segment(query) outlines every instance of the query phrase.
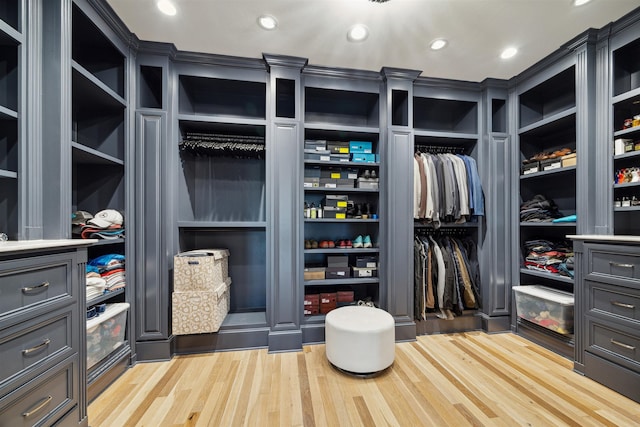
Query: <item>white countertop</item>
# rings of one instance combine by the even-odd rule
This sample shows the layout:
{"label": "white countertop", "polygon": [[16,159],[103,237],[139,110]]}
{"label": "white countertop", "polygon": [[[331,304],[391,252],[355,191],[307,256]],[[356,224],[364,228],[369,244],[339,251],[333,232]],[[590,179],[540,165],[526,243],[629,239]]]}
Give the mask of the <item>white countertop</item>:
{"label": "white countertop", "polygon": [[4,253],[41,249],[65,247],[87,246],[99,241],[96,239],[59,239],[57,240],[29,240],[7,241],[0,241],[0,253]]}
{"label": "white countertop", "polygon": [[595,235],[585,234],[583,235],[567,235],[566,237],[573,240],[580,240],[597,241],[619,243],[640,243],[640,236],[630,235]]}

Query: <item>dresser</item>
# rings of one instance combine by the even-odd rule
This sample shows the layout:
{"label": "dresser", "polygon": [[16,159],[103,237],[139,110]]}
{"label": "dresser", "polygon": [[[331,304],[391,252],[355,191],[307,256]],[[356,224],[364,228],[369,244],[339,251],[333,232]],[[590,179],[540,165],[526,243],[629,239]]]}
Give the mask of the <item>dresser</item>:
{"label": "dresser", "polygon": [[573,238],[576,259],[575,306],[575,335],[576,339],[575,370],[596,381],[640,403],[640,237],[629,236],[576,235],[567,237]]}
{"label": "dresser", "polygon": [[0,426],[60,425],[65,426],[87,425],[86,379],[85,296],[85,268],[87,257],[85,246],[93,241],[68,240],[24,241],[0,242]]}

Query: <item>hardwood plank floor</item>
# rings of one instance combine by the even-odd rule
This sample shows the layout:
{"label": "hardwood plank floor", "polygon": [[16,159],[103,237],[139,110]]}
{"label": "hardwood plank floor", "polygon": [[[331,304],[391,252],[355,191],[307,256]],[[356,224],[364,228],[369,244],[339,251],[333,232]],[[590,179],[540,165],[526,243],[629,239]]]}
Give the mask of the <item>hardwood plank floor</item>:
{"label": "hardwood plank floor", "polygon": [[348,376],[332,368],[326,359],[324,345],[305,346],[302,352],[268,354],[266,349],[179,356],[168,362],[141,363],[131,368],[89,406],[89,422],[92,427],[148,426],[466,426],[640,426],[640,405],[595,382],[572,371],[571,361],[511,333],[489,335],[481,332],[421,336],[414,342],[396,344],[396,358],[391,368],[375,378],[364,379]]}

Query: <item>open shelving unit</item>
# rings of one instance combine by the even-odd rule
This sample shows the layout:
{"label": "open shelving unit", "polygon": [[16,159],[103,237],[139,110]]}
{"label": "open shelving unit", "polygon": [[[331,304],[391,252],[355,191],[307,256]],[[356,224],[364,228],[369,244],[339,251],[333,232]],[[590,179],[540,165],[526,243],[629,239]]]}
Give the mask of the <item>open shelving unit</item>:
{"label": "open shelving unit", "polygon": [[21,26],[22,18],[22,1],[18,0],[6,1],[0,9],[0,219],[0,233],[5,233],[12,240],[18,239],[20,234],[18,209],[20,204],[18,187],[20,139],[22,103],[21,90],[22,84],[19,84],[20,71],[23,63],[24,39]]}
{"label": "open shelving unit", "polygon": [[[230,290],[230,310],[219,331],[255,327],[267,327],[267,318],[266,167],[265,156],[235,156],[203,151],[199,153],[181,148],[179,152],[180,169],[178,175],[178,235],[180,252],[197,249],[224,248],[229,250],[229,275],[233,281]],[[190,135],[199,134],[233,138],[249,137],[262,141],[263,148],[267,145],[266,96],[266,75],[253,80],[239,80],[216,74],[215,70],[188,65],[176,72],[177,92],[177,136],[176,147]],[[153,85],[153,70],[147,70],[149,84]],[[146,102],[154,103],[153,97]]]}

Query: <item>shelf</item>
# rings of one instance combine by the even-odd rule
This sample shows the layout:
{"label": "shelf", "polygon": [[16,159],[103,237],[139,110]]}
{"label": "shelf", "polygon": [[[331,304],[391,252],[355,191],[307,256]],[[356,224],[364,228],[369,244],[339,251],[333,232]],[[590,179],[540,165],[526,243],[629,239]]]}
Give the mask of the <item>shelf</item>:
{"label": "shelf", "polygon": [[640,182],[628,182],[630,183],[626,183],[614,184],[613,187],[614,189],[629,188],[631,188],[640,186]]}
{"label": "shelf", "polygon": [[439,138],[445,140],[453,139],[462,140],[468,140],[475,143],[479,137],[479,135],[475,133],[457,132],[436,131],[415,129],[413,134],[417,137],[434,138]]}
{"label": "shelf", "polygon": [[91,148],[72,141],[73,157],[74,162],[86,164],[115,165],[124,166],[124,161]]}
{"label": "shelf", "polygon": [[632,206],[630,207],[616,207],[614,208],[614,212],[627,212],[640,211],[640,206]]}
{"label": "shelf", "polygon": [[262,311],[258,311],[256,312],[244,312],[228,313],[223,322],[220,329],[224,330],[247,327],[248,326],[267,326],[266,312]]}
{"label": "shelf", "polygon": [[[115,245],[121,244],[125,242],[125,238],[120,238],[116,239],[103,239],[99,240],[91,245],[90,247],[99,247]],[[83,239],[79,239],[77,240],[81,240]]]}
{"label": "shelf", "polygon": [[342,248],[344,249],[336,248],[324,248],[320,249],[305,249],[304,252],[306,254],[340,254],[366,253],[379,253],[381,249],[377,248]]}
{"label": "shelf", "polygon": [[573,228],[576,227],[576,222],[552,223],[554,222],[520,222],[520,226],[523,227],[569,227]]}
{"label": "shelf", "polygon": [[359,285],[372,284],[379,283],[379,278],[375,277],[369,278],[356,278],[334,279],[314,280],[310,280],[304,281],[304,286],[315,286],[338,285]]}
{"label": "shelf", "polygon": [[17,179],[17,172],[0,169],[0,178],[6,178],[13,179]]}
{"label": "shelf", "polygon": [[7,119],[17,119],[19,114],[15,111],[0,105],[0,120]]}
{"label": "shelf", "polygon": [[121,289],[116,290],[91,299],[86,301],[86,306],[89,307],[103,302],[109,300],[114,297],[125,293],[125,289],[121,287]]}
{"label": "shelf", "polygon": [[321,124],[323,129],[344,130],[373,131],[378,132],[380,111],[380,92],[367,92],[311,87],[304,87],[304,112],[305,128],[308,123]]}
{"label": "shelf", "polygon": [[615,104],[623,103],[629,101],[636,101],[635,97],[636,98],[640,98],[640,88],[637,88],[633,89],[613,97],[612,98],[612,103],[615,107]]}
{"label": "shelf", "polygon": [[232,125],[253,126],[266,126],[266,120],[262,119],[244,118],[198,114],[188,114],[182,113],[177,115],[178,120],[181,122],[206,123],[225,125],[226,124]]}
{"label": "shelf", "polygon": [[380,166],[379,162],[373,163],[353,162],[327,161],[305,160],[304,163],[306,165],[329,166],[355,167],[374,167],[376,168]]}
{"label": "shelf", "polygon": [[[114,91],[77,62],[72,60],[72,68],[75,72],[75,75],[81,76],[82,78],[77,79],[77,84],[81,85],[79,88],[83,97],[90,96],[82,90],[85,89],[91,93],[91,91],[95,92],[97,87],[102,93],[101,99],[107,99],[104,97],[109,97],[113,101],[109,102],[105,101],[105,103],[111,104],[115,106],[118,104],[123,107],[127,106],[124,98]],[[94,88],[90,88],[91,84]]]}
{"label": "shelf", "polygon": [[414,228],[419,229],[428,229],[436,231],[438,230],[445,229],[469,228],[479,228],[479,223],[477,222],[453,223],[441,223],[439,227],[437,228],[434,227],[433,224],[424,224],[414,220]]}
{"label": "shelf", "polygon": [[343,219],[325,218],[315,219],[305,218],[304,221],[306,223],[378,223],[380,219],[361,219],[349,218]]}
{"label": "shelf", "polygon": [[615,131],[614,130],[614,135],[615,139],[619,138],[620,137],[628,136],[636,133],[640,134],[640,126],[636,126],[631,128]]}
{"label": "shelf", "polygon": [[224,229],[235,228],[258,229],[266,229],[266,221],[178,221],[178,228],[205,229]]}
{"label": "shelf", "polygon": [[[614,160],[629,159],[629,158],[640,157],[640,151],[633,151],[618,155],[616,155],[614,156]],[[640,131],[640,127],[638,127],[639,132]]]}
{"label": "shelf", "polygon": [[311,187],[305,187],[304,190],[306,192],[310,192],[333,193],[379,193],[379,190],[372,189],[352,188],[333,188]]}
{"label": "shelf", "polygon": [[565,283],[574,284],[574,279],[569,277],[559,275],[551,273],[547,273],[540,271],[532,270],[524,268],[521,268],[519,273],[528,275],[557,281]]}
{"label": "shelf", "polygon": [[456,100],[415,96],[413,98],[413,127],[415,132],[426,132],[430,135],[435,136],[451,136],[460,137],[460,135],[475,135],[470,138],[477,139],[478,125],[478,102],[474,101]]}
{"label": "shelf", "polygon": [[349,132],[360,133],[375,134],[379,134],[380,130],[378,127],[360,126],[336,125],[337,124],[318,122],[305,122],[304,127],[308,130],[330,131],[337,132]]}
{"label": "shelf", "polygon": [[534,133],[543,129],[551,128],[555,129],[565,127],[570,119],[573,119],[576,113],[576,109],[577,108],[573,107],[555,114],[551,116],[536,122],[530,124],[519,129],[519,135]]}
{"label": "shelf", "polygon": [[552,175],[556,174],[572,172],[576,172],[576,166],[570,166],[566,167],[563,167],[555,169],[544,171],[532,173],[524,175],[520,175],[520,180],[524,180]]}

